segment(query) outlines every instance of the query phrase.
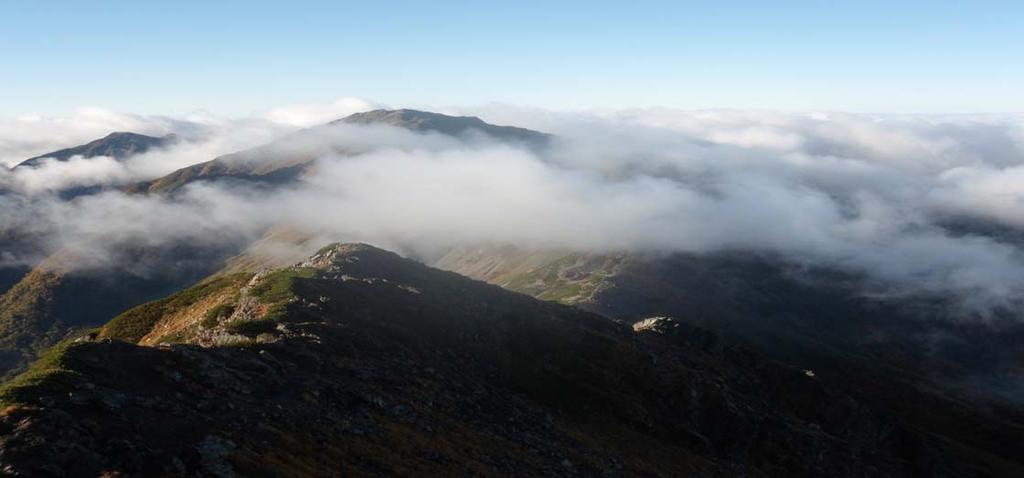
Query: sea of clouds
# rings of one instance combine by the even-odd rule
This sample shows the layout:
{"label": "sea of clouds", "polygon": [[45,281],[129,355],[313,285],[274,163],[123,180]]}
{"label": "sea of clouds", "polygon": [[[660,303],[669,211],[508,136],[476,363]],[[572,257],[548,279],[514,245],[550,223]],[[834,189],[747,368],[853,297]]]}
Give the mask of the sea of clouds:
{"label": "sea of clouds", "polygon": [[[160,248],[172,244],[255,240],[270,227],[285,225],[336,240],[369,242],[425,257],[456,246],[500,244],[585,251],[706,252],[746,250],[778,254],[795,263],[833,267],[860,274],[901,291],[958,294],[972,308],[1013,307],[1024,295],[1024,235],[1024,116],[897,116],[749,111],[685,111],[665,109],[560,112],[508,106],[442,109],[445,113],[478,115],[487,122],[527,127],[556,135],[552,144],[541,150],[476,136],[458,138],[412,132],[384,126],[316,126],[378,105],[347,97],[329,104],[282,107],[247,118],[218,118],[206,113],[183,118],[147,117],[85,108],[65,118],[27,117],[0,121],[0,161],[12,166],[23,159],[121,131],[158,135],[174,132],[185,139],[169,149],[150,152],[119,162],[109,158],[81,158],[0,172],[0,229],[9,237],[32,237],[32,248],[0,254],[0,261],[29,264],[54,251],[72,249],[91,267],[104,267],[125,244]],[[277,140],[277,156],[314,150],[318,158],[312,172],[295,184],[270,190],[233,183],[195,183],[172,197],[123,193],[118,187],[164,175],[179,168]],[[70,187],[105,185],[105,191],[68,200],[58,193]]]}

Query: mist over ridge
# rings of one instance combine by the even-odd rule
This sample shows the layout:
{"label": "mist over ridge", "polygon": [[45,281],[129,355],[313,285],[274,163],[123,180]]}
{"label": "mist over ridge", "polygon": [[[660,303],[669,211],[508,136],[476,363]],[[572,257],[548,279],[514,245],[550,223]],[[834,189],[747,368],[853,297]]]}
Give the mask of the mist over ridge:
{"label": "mist over ridge", "polygon": [[[489,123],[529,128],[554,135],[542,150],[476,133],[453,137],[432,131],[416,132],[381,124],[329,124],[322,120],[376,107],[371,101],[344,99],[321,107],[309,105],[273,110],[261,117],[234,119],[142,117],[92,111],[82,119],[13,121],[19,131],[30,131],[34,121],[60,139],[105,127],[130,126],[147,133],[177,133],[184,141],[119,162],[107,157],[77,158],[0,172],[2,231],[24,231],[45,239],[41,248],[24,257],[10,251],[0,259],[8,264],[29,263],[58,250],[72,249],[82,259],[80,267],[106,267],[124,246],[254,240],[268,227],[286,225],[337,240],[365,241],[419,256],[433,256],[456,246],[506,244],[535,249],[567,249],[598,253],[616,251],[700,253],[739,250],[776,254],[796,264],[831,267],[865,275],[887,293],[956,293],[971,310],[1014,307],[1024,288],[1024,258],[1019,247],[1019,228],[1024,225],[1024,120],[1018,116],[892,116],[729,111],[630,110],[587,112],[557,112],[502,106],[447,111],[478,116]],[[240,156],[242,162],[275,161],[301,154],[315,158],[312,168],[296,182],[267,190],[236,181],[196,182],[171,195],[126,194],[122,188],[215,157],[266,143],[261,155]],[[65,188],[99,185],[103,191],[68,201],[57,194]],[[23,142],[0,137],[0,152],[25,151]]]}

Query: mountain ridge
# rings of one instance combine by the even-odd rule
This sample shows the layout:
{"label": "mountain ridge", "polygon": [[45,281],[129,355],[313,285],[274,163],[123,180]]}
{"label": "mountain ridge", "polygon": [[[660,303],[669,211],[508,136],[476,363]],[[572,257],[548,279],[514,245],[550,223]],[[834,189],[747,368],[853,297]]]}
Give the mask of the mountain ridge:
{"label": "mountain ridge", "polygon": [[[1024,368],[1024,354],[1005,344],[1024,336],[1024,326],[1014,320],[979,320],[942,316],[939,312],[955,307],[941,297],[874,298],[863,291],[860,277],[829,269],[806,270],[771,255],[736,252],[709,254],[584,254],[571,251],[534,251],[523,248],[455,248],[433,265],[544,299],[573,305],[613,318],[629,321],[652,315],[669,315],[742,342],[776,359],[812,366],[816,363],[852,360],[879,367],[890,366],[942,386],[951,392],[985,403],[991,401],[1024,404],[1011,385],[1020,379],[1015,372]],[[981,386],[985,381],[1000,382],[1007,384],[1007,392]]]}
{"label": "mountain ridge", "polygon": [[[4,289],[0,291],[0,303],[9,305],[5,310],[0,310],[0,376],[20,370],[35,352],[63,337],[72,330],[99,325],[126,307],[169,293],[221,268],[223,260],[242,252],[243,244],[209,246],[210,252],[188,245],[176,245],[163,251],[136,252],[135,260],[145,259],[153,268],[178,269],[182,263],[188,263],[188,270],[179,276],[161,278],[157,276],[141,279],[133,275],[131,283],[142,287],[126,287],[120,295],[119,288],[100,275],[54,274],[48,270],[16,269],[2,275]],[[223,156],[184,168],[162,177],[124,188],[131,193],[172,194],[193,181],[206,180],[232,180],[270,188],[292,182],[311,170],[316,159],[326,153],[352,154],[344,144],[330,144],[311,149],[290,147],[295,134],[264,145]],[[453,123],[475,128],[481,125],[499,132],[512,131],[511,141],[523,134],[546,135],[519,128],[493,126],[479,120],[408,110],[396,110],[402,117],[417,119],[418,128],[431,128],[435,121],[446,127]],[[90,289],[89,282],[96,283],[94,290],[108,298],[112,305],[104,307],[94,301],[79,301],[92,305],[88,307],[68,306],[76,301],[72,295]],[[48,262],[71,271],[75,263],[58,251]],[[365,125],[369,117],[356,114],[336,121],[349,119]],[[201,257],[212,261],[204,267],[189,256]],[[106,138],[122,138],[124,134],[114,133]],[[119,276],[124,272],[111,272],[111,276]],[[32,338],[33,334],[43,334],[42,338]],[[468,131],[463,129],[454,132],[460,134]],[[127,134],[132,138],[143,135]]]}
{"label": "mountain ridge", "polygon": [[100,156],[110,157],[117,160],[122,160],[134,154],[141,154],[153,149],[166,147],[180,140],[174,133],[158,137],[129,132],[114,132],[102,138],[94,140],[82,145],[67,148],[26,159],[13,167],[38,167],[44,160],[49,158],[59,161],[66,161],[73,157],[78,156],[89,158]]}
{"label": "mountain ridge", "polygon": [[[241,476],[329,476],[341,470],[360,476],[471,474],[486,476],[737,476],[905,476],[925,474],[955,476],[1006,475],[1024,469],[1011,459],[1018,445],[996,432],[965,437],[967,442],[918,430],[824,384],[804,370],[768,360],[724,342],[714,334],[665,318],[654,318],[634,327],[569,307],[542,301],[421,264],[364,244],[334,244],[291,267],[206,281],[173,296],[126,312],[89,337],[66,343],[0,392],[6,407],[0,417],[0,463],[26,475],[74,466],[84,474],[102,471],[135,474]],[[148,346],[133,345],[165,323],[176,323]],[[984,417],[964,415],[965,423],[988,423]]]}
{"label": "mountain ridge", "polygon": [[435,132],[458,137],[472,131],[478,131],[499,140],[522,142],[534,147],[543,147],[552,139],[551,135],[520,127],[492,125],[475,116],[452,116],[438,113],[409,109],[399,109],[395,110],[379,109],[366,112],[356,113],[328,123],[329,125],[344,124],[356,124],[363,125],[384,124],[421,132]]}
{"label": "mountain ridge", "polygon": [[491,125],[476,117],[459,117],[407,109],[394,110],[375,110],[354,114],[311,128],[299,131],[270,143],[216,158],[180,169],[162,177],[138,183],[126,189],[130,192],[161,193],[172,193],[191,181],[225,179],[272,185],[291,182],[309,171],[317,158],[325,154],[351,154],[359,152],[348,150],[344,144],[322,144],[307,151],[289,150],[287,144],[292,141],[300,142],[303,137],[327,130],[333,126],[344,125],[366,126],[381,125],[396,127],[419,133],[437,133],[464,139],[468,133],[478,132],[496,140],[525,145],[532,148],[542,148],[550,142],[552,135],[517,127]]}

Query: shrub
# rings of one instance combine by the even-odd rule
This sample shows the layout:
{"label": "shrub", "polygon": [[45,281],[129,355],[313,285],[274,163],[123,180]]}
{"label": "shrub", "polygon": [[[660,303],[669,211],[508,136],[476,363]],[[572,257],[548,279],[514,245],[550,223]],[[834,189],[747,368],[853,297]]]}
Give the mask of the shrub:
{"label": "shrub", "polygon": [[101,338],[109,338],[132,342],[137,342],[152,330],[153,326],[163,317],[193,305],[201,299],[228,287],[238,287],[250,278],[252,274],[234,274],[215,278],[201,283],[168,297],[137,306],[116,317],[106,324],[99,334]]}
{"label": "shrub", "polygon": [[208,310],[200,324],[206,328],[212,328],[216,326],[221,319],[228,317],[235,311],[235,304],[224,303],[226,304],[220,304]]}

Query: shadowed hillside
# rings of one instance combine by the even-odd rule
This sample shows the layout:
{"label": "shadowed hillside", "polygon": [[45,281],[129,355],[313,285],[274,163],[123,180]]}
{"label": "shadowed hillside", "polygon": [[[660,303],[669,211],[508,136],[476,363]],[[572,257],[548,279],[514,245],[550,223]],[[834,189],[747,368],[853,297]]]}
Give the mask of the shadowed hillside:
{"label": "shadowed hillside", "polygon": [[1021,473],[1018,426],[937,402],[918,401],[923,412],[954,418],[973,432],[951,437],[942,428],[922,429],[817,380],[813,373],[765,359],[724,342],[714,334],[663,317],[629,326],[561,305],[541,301],[435,269],[363,244],[330,246],[292,267],[263,272],[221,275],[170,297],[125,312],[88,339],[69,342],[49,352],[33,369],[4,387],[0,461],[9,470],[30,475],[71,468],[87,475],[107,473],[231,476],[410,476],[468,474],[484,476],[1010,476]]}

